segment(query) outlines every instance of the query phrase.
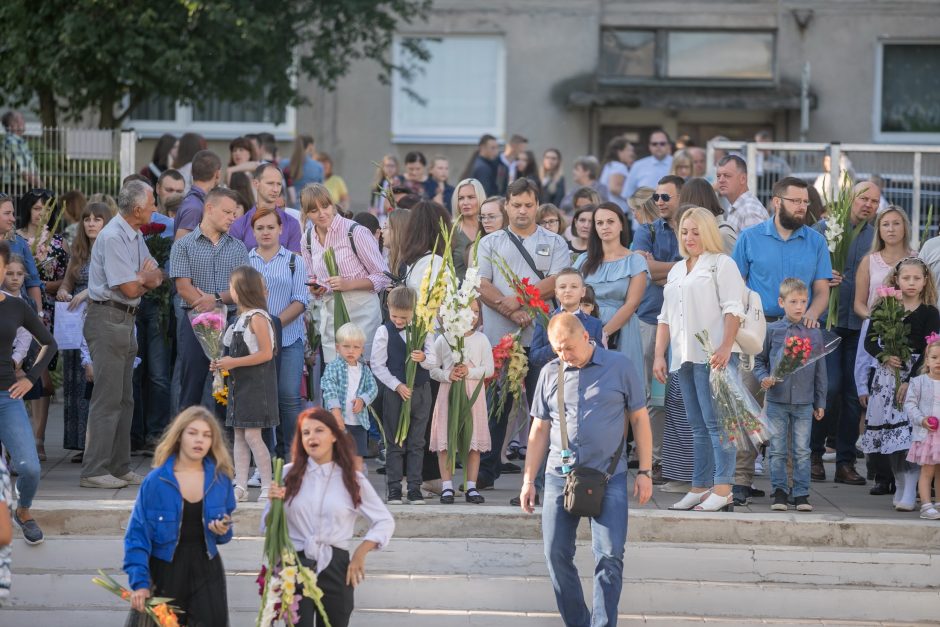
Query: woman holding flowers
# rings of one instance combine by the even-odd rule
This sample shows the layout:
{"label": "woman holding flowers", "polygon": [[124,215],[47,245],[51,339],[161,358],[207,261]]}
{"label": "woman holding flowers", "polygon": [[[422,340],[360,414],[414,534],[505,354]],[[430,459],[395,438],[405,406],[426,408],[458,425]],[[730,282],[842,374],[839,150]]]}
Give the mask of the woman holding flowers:
{"label": "woman holding flowers", "polygon": [[[302,252],[309,275],[309,282],[313,296],[326,299],[322,311],[320,332],[325,363],[336,358],[335,343],[336,316],[345,309],[349,319],[338,322],[354,322],[364,331],[366,338],[365,353],[371,355],[371,339],[382,320],[380,304],[378,295],[388,286],[387,267],[374,236],[365,228],[339,215],[328,189],[318,182],[305,186],[301,193],[301,215],[305,234],[302,239]],[[334,272],[330,272],[327,261],[335,260]],[[308,228],[308,222],[313,223],[313,228]]]}
{"label": "woman holding flowers", "polygon": [[590,285],[594,290],[604,328],[604,333],[608,340],[608,348],[615,349],[624,354],[631,360],[638,372],[643,368],[644,361],[640,331],[640,322],[635,313],[643,297],[650,275],[646,259],[643,255],[635,254],[629,249],[630,235],[627,219],[618,205],[607,202],[599,205],[593,214],[593,223],[588,240],[588,250],[575,261],[575,267],[581,270],[586,285]]}
{"label": "woman holding flowers", "polygon": [[917,373],[923,363],[927,336],[940,330],[940,314],[934,304],[937,300],[937,291],[929,269],[923,261],[916,257],[908,257],[897,263],[891,271],[879,293],[880,298],[871,312],[871,325],[865,339],[865,348],[879,363],[872,380],[865,430],[858,445],[863,452],[887,455],[896,483],[894,506],[899,511],[914,511],[918,476],[918,466],[906,460],[911,443],[911,423],[903,407],[909,381],[913,373]]}
{"label": "woman holding flowers", "polygon": [[[284,486],[272,486],[270,493],[271,499],[283,499],[288,532],[302,564],[316,570],[318,586],[323,592],[322,602],[332,627],[347,627],[354,607],[353,590],[365,579],[365,558],[370,551],[383,548],[390,542],[395,525],[393,518],[366,477],[355,469],[355,455],[351,441],[329,411],[314,407],[300,414],[292,447],[292,463],[285,465]],[[313,601],[304,595],[299,603],[299,627],[312,627],[317,612]],[[370,524],[363,540],[350,556],[356,519],[364,517]]]}
{"label": "woman holding flowers", "polygon": [[167,429],[154,454],[153,469],[142,483],[125,535],[124,571],[128,574],[132,609],[143,613],[149,597],[169,597],[173,605],[180,609],[179,624],[189,627],[224,627],[229,625],[225,573],[217,546],[230,541],[233,533],[231,514],[236,506],[232,484],[233,466],[220,428],[214,415],[202,406],[192,406],[180,413]]}
{"label": "woman holding flowers", "polygon": [[[683,214],[678,227],[679,251],[683,258],[670,270],[664,290],[664,305],[658,320],[653,373],[662,384],[667,378],[666,349],[671,348],[671,363],[667,371],[678,372],[678,379],[689,423],[693,431],[694,470],[691,490],[669,509],[709,511],[727,510],[733,507],[731,484],[735,469],[735,450],[723,443],[719,415],[713,403],[709,382],[709,368],[736,368],[738,356],[734,354],[734,340],[744,314],[741,297],[746,287],[736,264],[725,254],[716,219],[706,208],[692,207]],[[709,356],[694,335],[706,330],[716,350]]]}

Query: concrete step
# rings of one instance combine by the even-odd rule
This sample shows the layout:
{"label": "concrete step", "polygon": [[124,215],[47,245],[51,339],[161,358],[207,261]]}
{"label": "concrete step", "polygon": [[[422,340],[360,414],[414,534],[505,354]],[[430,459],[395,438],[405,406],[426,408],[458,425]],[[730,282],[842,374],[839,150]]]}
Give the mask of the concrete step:
{"label": "concrete step", "polygon": [[[773,513],[726,513],[678,512],[667,510],[633,509],[630,513],[630,542],[658,542],[688,544],[768,545],[919,550],[926,546],[940,547],[940,526],[933,521],[920,520],[913,514],[899,515],[895,518],[853,518],[835,514]],[[405,506],[389,507],[396,518],[396,538],[445,538],[538,539],[542,537],[540,515],[526,515],[517,508],[505,506],[469,507],[428,505],[423,507]],[[122,535],[134,502],[110,500],[88,501],[66,501],[44,500],[34,502],[33,512],[48,535]],[[238,535],[259,536],[263,506],[257,503],[241,503],[234,517]],[[590,538],[589,524],[582,522],[577,536],[583,540]]]}
{"label": "concrete step", "polygon": [[[913,553],[876,553],[865,551],[794,550],[790,547],[686,547],[634,544],[628,547],[620,612],[656,616],[701,616],[752,619],[891,621],[936,621],[940,597],[938,569],[938,557]],[[551,585],[546,575],[539,542],[468,541],[464,540],[395,540],[388,550],[370,555],[366,582],[357,592],[357,607],[385,610],[423,610],[448,619],[429,624],[503,624],[471,621],[502,617],[502,612],[538,615],[556,607]],[[120,567],[120,538],[51,538],[44,546],[18,550],[14,559],[14,586],[9,608],[25,615],[32,611],[123,611],[121,602],[89,582],[97,567]],[[261,546],[259,539],[238,539],[223,549],[231,610],[234,614],[253,614],[258,608],[256,577]],[[592,563],[589,546],[580,545],[577,558],[586,595],[590,599]],[[477,611],[485,611],[490,618],[474,617]]]}

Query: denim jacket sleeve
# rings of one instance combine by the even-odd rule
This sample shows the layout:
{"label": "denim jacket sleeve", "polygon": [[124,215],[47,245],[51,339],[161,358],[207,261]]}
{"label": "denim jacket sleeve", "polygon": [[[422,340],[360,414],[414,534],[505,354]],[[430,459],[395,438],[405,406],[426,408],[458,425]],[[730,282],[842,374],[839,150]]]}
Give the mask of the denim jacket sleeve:
{"label": "denim jacket sleeve", "polygon": [[765,378],[770,376],[770,372],[769,368],[770,364],[770,354],[773,334],[773,330],[768,326],[765,336],[763,349],[755,358],[753,373],[759,384]]}
{"label": "denim jacket sleeve", "polygon": [[[224,493],[224,505],[226,513],[231,517],[236,508],[236,503],[232,481],[229,477],[219,472],[219,477]],[[222,535],[213,534],[217,545],[228,543],[233,538],[234,528],[234,522],[229,525],[226,533]]]}
{"label": "denim jacket sleeve", "polygon": [[125,533],[123,570],[127,573],[131,589],[136,590],[144,588],[150,588],[149,560],[151,555],[152,545],[146,518],[146,510],[144,494],[146,489],[142,485],[141,492],[136,501]]}

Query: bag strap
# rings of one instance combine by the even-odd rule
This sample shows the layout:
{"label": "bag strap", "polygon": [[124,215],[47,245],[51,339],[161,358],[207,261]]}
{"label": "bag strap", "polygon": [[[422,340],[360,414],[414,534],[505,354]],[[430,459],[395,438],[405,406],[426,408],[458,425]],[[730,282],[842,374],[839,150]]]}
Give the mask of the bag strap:
{"label": "bag strap", "polygon": [[516,235],[511,232],[509,228],[504,229],[510,240],[516,247],[532,271],[538,276],[539,280],[543,280],[545,278],[545,274],[537,269],[533,259],[530,254],[525,248],[521,240]]}
{"label": "bag strap", "polygon": [[[569,447],[569,441],[567,429],[566,413],[564,402],[564,362],[559,358],[559,364],[557,384],[557,399],[561,438],[562,449],[566,451]],[[606,472],[606,476],[608,480],[613,474],[615,470],[623,451],[626,439],[626,426],[623,436],[617,449],[613,456]]]}
{"label": "bag strap", "polygon": [[348,240],[353,252],[357,259],[359,259],[357,248],[353,237],[353,233],[356,227],[361,226],[357,223],[353,222],[350,226],[347,232],[347,236]]}

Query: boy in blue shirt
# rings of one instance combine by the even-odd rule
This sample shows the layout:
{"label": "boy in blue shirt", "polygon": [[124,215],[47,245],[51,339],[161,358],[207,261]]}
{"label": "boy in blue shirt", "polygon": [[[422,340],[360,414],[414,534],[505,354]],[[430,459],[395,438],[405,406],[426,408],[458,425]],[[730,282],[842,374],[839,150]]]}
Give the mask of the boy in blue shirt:
{"label": "boy in blue shirt", "polygon": [[[754,373],[766,393],[766,409],[771,437],[769,448],[770,473],[773,492],[772,510],[785,512],[788,508],[788,497],[793,496],[798,511],[813,511],[808,499],[810,479],[810,444],[813,418],[821,420],[825,412],[827,384],[825,359],[819,359],[813,364],[778,380],[771,376],[772,369],[781,361],[788,338],[808,339],[813,346],[821,346],[823,342],[822,333],[817,329],[808,329],[802,321],[807,309],[809,293],[805,282],[795,278],[786,278],[780,285],[778,303],[785,313],[783,318],[768,325],[763,350],[755,359]],[[792,444],[793,460],[792,495],[788,494],[789,479],[787,471],[788,440]]]}

